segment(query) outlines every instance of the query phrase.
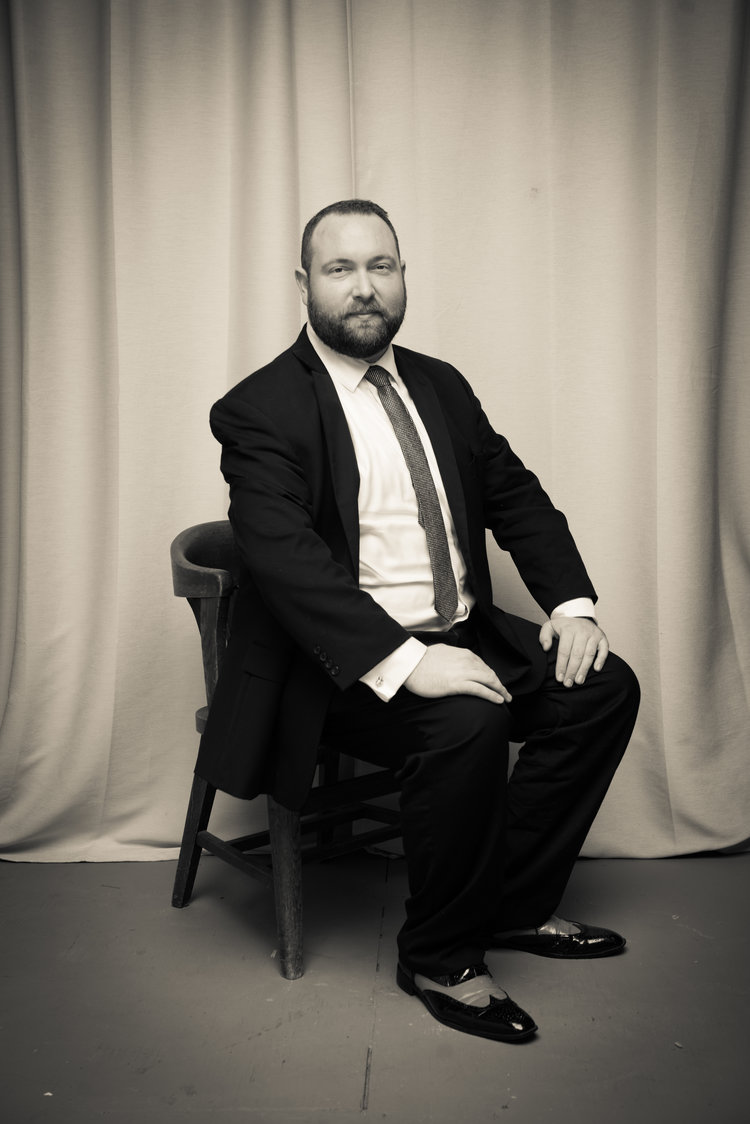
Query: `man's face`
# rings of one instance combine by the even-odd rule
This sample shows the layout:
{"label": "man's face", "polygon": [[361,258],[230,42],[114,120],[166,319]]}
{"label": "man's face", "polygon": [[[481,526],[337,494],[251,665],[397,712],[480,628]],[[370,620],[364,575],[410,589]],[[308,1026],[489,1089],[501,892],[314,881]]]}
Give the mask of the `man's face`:
{"label": "man's face", "polygon": [[340,353],[373,362],[383,354],[402,323],[406,307],[406,291],[404,281],[404,264],[398,260],[397,246],[391,230],[377,215],[348,215],[330,214],[323,218],[313,232],[311,243],[312,255],[309,273],[298,269],[296,277],[311,326],[323,342]]}

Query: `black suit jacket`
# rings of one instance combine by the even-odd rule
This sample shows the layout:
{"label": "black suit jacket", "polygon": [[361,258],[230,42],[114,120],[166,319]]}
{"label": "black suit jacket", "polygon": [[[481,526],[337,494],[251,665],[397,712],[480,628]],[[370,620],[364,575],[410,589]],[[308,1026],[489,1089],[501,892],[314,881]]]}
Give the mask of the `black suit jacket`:
{"label": "black suit jacket", "polygon": [[[229,515],[245,569],[236,603],[230,639],[195,771],[223,791],[246,798],[267,790],[291,808],[305,799],[314,772],[318,740],[332,692],[347,688],[406,639],[408,633],[359,587],[358,469],[346,421],[333,383],[303,330],[291,348],[232,389],[211,411],[211,428],[223,447],[221,467],[230,489]],[[489,527],[500,546],[509,551],[527,587],[546,613],[568,598],[596,596],[563,515],[556,510],[538,482],[490,425],[467,381],[450,364],[395,346],[396,363],[428,431],[440,469],[477,604],[473,613],[483,628],[493,628],[501,661],[500,677],[514,694],[535,689],[544,674],[545,657],[538,643],[538,626],[494,607],[484,529]]]}

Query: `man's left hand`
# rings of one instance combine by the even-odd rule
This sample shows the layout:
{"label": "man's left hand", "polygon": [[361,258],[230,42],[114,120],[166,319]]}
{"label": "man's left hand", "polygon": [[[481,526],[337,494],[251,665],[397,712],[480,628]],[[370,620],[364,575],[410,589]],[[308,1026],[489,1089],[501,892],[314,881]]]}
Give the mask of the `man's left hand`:
{"label": "man's left hand", "polygon": [[545,652],[550,650],[556,636],[558,640],[558,647],[556,665],[556,679],[567,687],[584,683],[591,667],[596,671],[600,671],[603,667],[609,652],[608,640],[602,630],[592,621],[582,617],[559,617],[548,621],[542,626],[539,636],[540,643]]}

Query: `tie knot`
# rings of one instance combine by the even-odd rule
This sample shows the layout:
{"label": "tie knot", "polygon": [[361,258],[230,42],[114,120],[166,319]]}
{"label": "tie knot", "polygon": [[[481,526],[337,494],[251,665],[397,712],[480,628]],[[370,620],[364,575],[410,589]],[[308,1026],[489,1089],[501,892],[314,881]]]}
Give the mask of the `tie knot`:
{"label": "tie knot", "polygon": [[390,386],[390,377],[388,372],[384,368],[374,365],[369,367],[364,376],[366,379],[378,388],[388,386]]}

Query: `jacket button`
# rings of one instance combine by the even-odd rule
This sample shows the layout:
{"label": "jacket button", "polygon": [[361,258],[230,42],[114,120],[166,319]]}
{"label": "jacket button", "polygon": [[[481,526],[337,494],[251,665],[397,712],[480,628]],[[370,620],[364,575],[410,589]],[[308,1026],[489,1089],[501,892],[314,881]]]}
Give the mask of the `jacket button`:
{"label": "jacket button", "polygon": [[336,676],[340,673],[340,668],[336,665],[332,665],[334,666],[330,668],[330,674],[335,677]]}
{"label": "jacket button", "polygon": [[313,652],[315,655],[319,655],[321,650],[319,645],[317,645],[313,648]]}

